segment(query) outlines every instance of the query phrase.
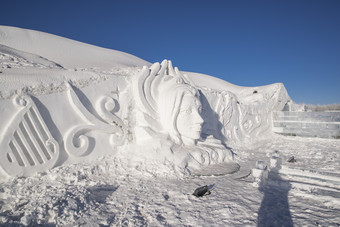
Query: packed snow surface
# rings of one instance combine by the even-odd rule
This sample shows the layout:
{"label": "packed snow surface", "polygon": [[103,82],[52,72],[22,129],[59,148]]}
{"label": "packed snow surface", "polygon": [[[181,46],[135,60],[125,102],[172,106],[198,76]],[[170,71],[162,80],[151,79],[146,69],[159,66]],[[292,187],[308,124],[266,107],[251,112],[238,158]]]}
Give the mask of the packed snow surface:
{"label": "packed snow surface", "polygon": [[[56,226],[201,226],[340,226],[340,173],[339,168],[340,140],[331,139],[288,137],[277,135],[272,132],[271,115],[273,111],[279,111],[292,101],[282,83],[256,87],[240,87],[207,75],[180,71],[167,60],[152,64],[129,54],[97,47],[41,32],[4,26],[0,26],[0,206],[0,225],[17,226],[49,225]],[[210,194],[199,198],[192,195],[195,189],[205,185],[213,185]]]}
{"label": "packed snow surface", "polygon": [[[85,163],[59,167],[53,169],[44,174],[26,178],[15,178],[2,183],[0,195],[1,201],[1,223],[16,223],[36,225],[43,224],[82,226],[152,226],[258,226],[290,226],[286,223],[292,223],[296,226],[338,226],[340,222],[339,214],[340,210],[339,175],[337,175],[337,181],[327,181],[325,177],[339,174],[339,151],[340,141],[336,140],[300,138],[273,136],[272,138],[255,142],[242,148],[235,149],[239,157],[239,161],[246,166],[255,167],[255,160],[263,160],[268,161],[272,152],[279,151],[285,166],[305,171],[311,174],[301,177],[285,175],[278,179],[273,178],[266,188],[260,189],[253,187],[251,178],[240,179],[235,175],[191,177],[181,177],[175,176],[159,177],[146,172],[128,169],[122,166],[121,162],[114,157],[108,157]],[[198,198],[192,195],[195,189],[201,186],[215,184],[210,195]],[[323,178],[312,180],[316,170],[330,174]],[[297,158],[295,163],[287,163],[288,158],[293,155]]]}

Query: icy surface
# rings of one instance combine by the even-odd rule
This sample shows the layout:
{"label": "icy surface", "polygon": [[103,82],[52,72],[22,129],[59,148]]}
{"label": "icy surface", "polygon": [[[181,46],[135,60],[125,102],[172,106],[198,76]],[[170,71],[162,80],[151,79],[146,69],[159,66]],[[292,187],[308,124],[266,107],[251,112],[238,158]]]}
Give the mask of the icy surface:
{"label": "icy surface", "polygon": [[[293,226],[340,226],[340,176],[339,167],[340,140],[285,137],[272,133],[271,112],[283,110],[286,104],[292,102],[283,84],[278,83],[259,87],[240,87],[207,75],[180,71],[167,60],[152,65],[146,61],[125,53],[96,47],[36,31],[0,26],[0,166],[0,225],[115,226]],[[214,184],[211,194],[198,198],[192,194],[197,187]]]}

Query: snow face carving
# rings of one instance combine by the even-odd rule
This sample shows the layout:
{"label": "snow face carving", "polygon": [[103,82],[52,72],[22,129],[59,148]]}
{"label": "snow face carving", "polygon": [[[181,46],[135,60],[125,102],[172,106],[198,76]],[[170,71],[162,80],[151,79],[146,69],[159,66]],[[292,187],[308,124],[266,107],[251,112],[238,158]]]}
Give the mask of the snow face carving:
{"label": "snow face carving", "polygon": [[[164,60],[161,64],[157,63],[153,64],[150,68],[144,67],[141,73],[138,77],[134,89],[136,93],[137,105],[143,113],[139,119],[141,123],[139,126],[143,127],[150,134],[155,134],[160,133],[169,137],[175,144],[183,144],[189,146],[195,145],[196,140],[200,138],[203,120],[200,115],[201,107],[198,90],[193,87],[187,82],[187,78],[180,73],[178,69],[172,67],[171,61]],[[135,137],[140,137],[140,134]]]}
{"label": "snow face carving", "polygon": [[201,104],[197,97],[190,95],[186,94],[183,98],[178,116],[177,117],[177,121],[176,123],[178,132],[180,133],[182,141],[185,145],[191,145],[195,144],[195,141],[200,138],[202,128],[203,120],[200,114],[201,110]]}
{"label": "snow face carving", "polygon": [[153,161],[159,161],[163,163],[171,162],[177,171],[197,175],[210,174],[210,170],[205,168],[210,165],[218,164],[223,166],[223,174],[238,171],[239,165],[233,162],[233,152],[225,146],[221,140],[208,135],[203,139],[201,135],[204,135],[202,128],[204,121],[202,117],[208,114],[202,112],[201,94],[198,89],[192,86],[192,82],[176,68],[173,68],[170,61],[164,60],[161,64],[157,63],[153,64],[150,68],[144,67],[142,71],[133,81],[133,88],[136,105],[136,120],[135,137],[140,149],[134,156],[143,156],[146,158],[141,162],[152,168]]}

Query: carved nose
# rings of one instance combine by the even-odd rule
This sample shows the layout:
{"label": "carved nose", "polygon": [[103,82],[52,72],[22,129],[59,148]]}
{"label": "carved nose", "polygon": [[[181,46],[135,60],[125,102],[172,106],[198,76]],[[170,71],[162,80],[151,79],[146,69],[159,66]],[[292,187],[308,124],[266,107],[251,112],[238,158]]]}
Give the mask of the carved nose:
{"label": "carved nose", "polygon": [[197,112],[197,124],[200,124],[202,127],[202,125],[204,122],[204,121],[200,114]]}

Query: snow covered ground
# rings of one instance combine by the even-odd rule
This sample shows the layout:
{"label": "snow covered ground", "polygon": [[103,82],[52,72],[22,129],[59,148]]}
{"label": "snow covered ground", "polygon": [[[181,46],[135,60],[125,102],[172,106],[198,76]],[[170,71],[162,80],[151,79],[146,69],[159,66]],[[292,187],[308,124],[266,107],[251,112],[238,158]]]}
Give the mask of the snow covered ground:
{"label": "snow covered ground", "polygon": [[[210,76],[187,72],[184,76],[166,61],[154,65],[128,54],[96,47],[40,32],[0,26],[0,111],[1,115],[0,152],[0,225],[11,226],[229,226],[340,226],[340,140],[315,138],[285,137],[271,132],[271,111],[281,110],[290,99],[283,85],[277,84],[253,88],[240,87]],[[165,107],[156,101],[160,94],[172,86],[171,79],[176,77],[176,83],[195,93],[195,108],[189,111],[200,110],[199,122],[188,135],[192,141],[180,138],[181,144],[176,144],[163,133],[167,126],[161,121]],[[267,166],[268,179],[256,184],[253,174],[258,161],[264,161]],[[195,189],[205,185],[214,185],[210,194],[202,197],[192,195]],[[89,133],[89,140],[73,141],[79,133]],[[24,160],[19,158],[21,148],[31,165],[25,165]],[[39,147],[44,141],[47,147],[41,148],[48,157],[39,156]],[[189,157],[202,157],[202,162],[194,163]],[[272,168],[274,160],[282,163],[278,169]],[[162,91],[158,77],[167,86]],[[201,130],[201,139],[192,136]],[[159,116],[152,113],[152,109],[160,111]],[[40,136],[49,138],[40,143]],[[96,130],[102,130],[105,134],[96,134]],[[160,128],[159,133],[147,134]],[[179,136],[188,132],[185,127]],[[87,149],[77,153],[82,146]],[[231,152],[234,159],[228,157]],[[158,86],[153,86],[153,79]]]}
{"label": "snow covered ground", "polygon": [[[156,176],[140,171],[128,169],[121,164],[115,157],[108,157],[85,163],[59,167],[53,169],[44,174],[26,178],[16,178],[1,184],[0,200],[1,208],[0,219],[3,224],[17,223],[37,225],[42,224],[46,225],[99,226],[233,226],[288,226],[292,223],[296,226],[340,226],[340,201],[339,140],[275,136],[235,149],[241,166],[254,167],[256,160],[263,160],[269,163],[269,155],[278,150],[283,160],[283,166],[310,172],[310,176],[298,178],[292,175],[282,175],[278,178],[270,178],[267,186],[261,189],[252,186],[252,176],[241,180],[235,175],[196,177]],[[198,186],[216,184],[210,195],[199,198],[191,195]],[[286,161],[291,156],[295,157],[297,161],[291,164]],[[315,177],[314,171],[325,173],[319,178]],[[326,180],[332,175],[335,180]]]}

